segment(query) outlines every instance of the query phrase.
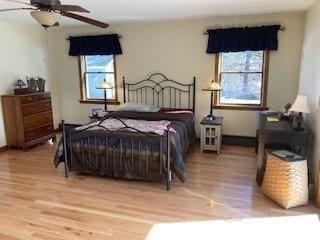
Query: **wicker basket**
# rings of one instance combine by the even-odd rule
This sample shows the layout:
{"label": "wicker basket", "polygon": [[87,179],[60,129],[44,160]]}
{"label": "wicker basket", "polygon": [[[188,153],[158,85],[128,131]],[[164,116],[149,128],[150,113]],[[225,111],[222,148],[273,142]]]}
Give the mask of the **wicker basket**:
{"label": "wicker basket", "polygon": [[[304,205],[308,203],[308,174],[307,161],[301,157],[292,153],[285,151],[278,151],[274,152],[267,153],[267,162],[265,174],[262,187],[262,193],[277,203],[281,206],[287,209],[298,206]],[[284,157],[283,154],[287,154]]]}

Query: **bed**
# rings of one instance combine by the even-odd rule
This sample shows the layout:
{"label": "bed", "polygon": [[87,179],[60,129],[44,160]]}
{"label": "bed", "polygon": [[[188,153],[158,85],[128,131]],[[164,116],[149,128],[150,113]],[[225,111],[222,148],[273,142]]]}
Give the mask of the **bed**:
{"label": "bed", "polygon": [[171,187],[173,174],[184,183],[188,176],[185,163],[188,150],[195,138],[194,127],[195,97],[195,77],[190,84],[183,84],[170,79],[160,73],[156,73],[143,80],[135,83],[128,83],[123,78],[123,93],[124,103],[131,102],[145,104],[150,104],[159,108],[159,112],[148,112],[114,111],[102,120],[85,125],[69,124],[62,121],[63,136],[59,143],[54,161],[56,168],[63,161],[67,178],[70,171],[99,176],[106,176],[116,178],[151,181],[158,181],[165,180],[167,191]]}

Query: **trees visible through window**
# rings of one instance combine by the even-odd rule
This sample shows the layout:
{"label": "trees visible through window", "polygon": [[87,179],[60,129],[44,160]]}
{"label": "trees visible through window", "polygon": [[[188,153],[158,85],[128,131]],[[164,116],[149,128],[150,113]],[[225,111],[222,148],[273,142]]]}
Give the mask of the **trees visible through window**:
{"label": "trees visible through window", "polygon": [[216,73],[217,71],[217,77],[223,89],[219,94],[217,104],[219,106],[235,107],[239,108],[244,107],[265,107],[266,97],[266,88],[267,54],[269,53],[262,51],[245,51],[247,52],[225,53],[218,54]]}
{"label": "trees visible through window", "polygon": [[112,55],[97,55],[95,56],[81,56],[80,59],[81,84],[82,96],[82,101],[100,101],[104,99],[104,90],[100,89],[97,89],[97,85],[98,86],[104,81],[108,82],[113,88],[107,90],[107,99],[110,101],[117,101],[116,82],[115,57]]}

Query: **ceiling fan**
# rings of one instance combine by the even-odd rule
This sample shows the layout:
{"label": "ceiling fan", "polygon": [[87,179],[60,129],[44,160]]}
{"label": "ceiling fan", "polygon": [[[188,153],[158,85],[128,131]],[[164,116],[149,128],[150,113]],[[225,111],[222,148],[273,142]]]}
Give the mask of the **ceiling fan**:
{"label": "ceiling fan", "polygon": [[90,18],[80,15],[71,12],[78,12],[89,13],[89,11],[77,5],[67,5],[61,4],[60,0],[30,0],[30,3],[20,1],[16,0],[3,0],[5,1],[23,4],[27,7],[4,9],[0,9],[0,12],[20,10],[30,10],[31,16],[39,22],[42,26],[46,28],[54,26],[59,26],[59,19],[60,15],[67,17],[96,26],[102,28],[107,28],[109,25],[103,22]]}

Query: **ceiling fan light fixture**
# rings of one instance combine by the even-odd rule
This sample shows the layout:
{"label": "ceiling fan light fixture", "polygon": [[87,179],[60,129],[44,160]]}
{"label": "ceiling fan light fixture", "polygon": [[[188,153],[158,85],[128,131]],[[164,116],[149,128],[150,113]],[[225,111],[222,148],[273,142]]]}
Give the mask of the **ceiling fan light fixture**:
{"label": "ceiling fan light fixture", "polygon": [[51,12],[49,11],[43,11],[39,10],[41,11],[31,11],[30,13],[33,18],[40,24],[45,27],[51,27],[58,23],[59,17],[59,15]]}

